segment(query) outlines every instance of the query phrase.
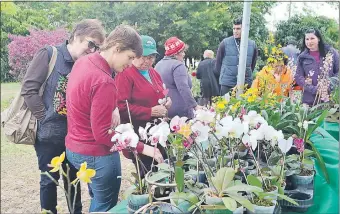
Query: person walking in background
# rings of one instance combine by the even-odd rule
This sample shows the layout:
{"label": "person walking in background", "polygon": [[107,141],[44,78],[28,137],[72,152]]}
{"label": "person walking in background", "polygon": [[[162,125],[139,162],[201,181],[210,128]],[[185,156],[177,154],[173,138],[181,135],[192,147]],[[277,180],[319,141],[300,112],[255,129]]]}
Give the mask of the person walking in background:
{"label": "person walking in background", "polygon": [[155,69],[160,75],[166,87],[169,91],[168,96],[172,99],[172,104],[168,112],[168,116],[171,118],[177,115],[181,117],[193,118],[194,114],[194,109],[198,109],[199,107],[196,102],[191,91],[192,86],[192,82],[190,77],[188,74],[187,69],[184,63],[185,52],[187,49],[187,45],[182,41],[176,37],[172,37],[165,41],[165,57],[156,64]]}
{"label": "person walking in background", "polygon": [[[120,118],[117,106],[117,89],[114,81],[112,77],[113,72],[121,72],[130,66],[134,58],[142,55],[142,50],[141,39],[139,35],[132,27],[124,25],[119,25],[111,32],[102,45],[99,53],[94,53],[80,59],[75,64],[69,78],[67,89],[67,112],[68,132],[66,138],[66,154],[68,159],[75,168],[80,169],[86,161],[87,168],[94,169],[96,172],[88,186],[90,196],[92,197],[89,212],[106,212],[116,205],[121,183],[121,169],[120,154],[116,149],[112,152],[109,150],[114,148],[115,143],[110,141],[115,132],[112,133],[112,129],[118,125]],[[141,152],[142,148],[137,146],[137,152]]]}
{"label": "person walking in background", "polygon": [[[216,68],[218,73],[220,73],[219,79],[219,83],[221,86],[220,94],[223,96],[236,86],[237,82],[238,69],[240,50],[240,46],[242,26],[242,19],[240,18],[233,21],[233,36],[224,39],[220,44],[218,48],[216,60]],[[245,77],[245,83],[250,87],[252,83],[252,73],[255,67],[258,53],[255,41],[248,39],[247,52],[246,66]]]}
{"label": "person walking in background", "polygon": [[197,79],[200,79],[201,93],[204,100],[204,104],[207,105],[208,103],[211,104],[211,98],[214,96],[219,96],[220,92],[219,93],[220,87],[218,81],[219,76],[217,71],[216,70],[216,60],[214,57],[214,52],[211,50],[205,50],[203,56],[204,59],[198,64],[197,71],[196,75]]}
{"label": "person walking in background", "polygon": [[[317,103],[316,100],[317,93],[322,102],[327,102],[329,98],[329,94],[331,90],[329,81],[329,77],[337,76],[339,72],[339,53],[333,48],[331,46],[324,43],[321,33],[316,29],[310,29],[305,32],[303,40],[303,52],[299,56],[297,62],[297,68],[295,76],[295,80],[297,84],[303,88],[302,102],[311,106]],[[326,72],[322,71],[325,61],[332,61],[332,63]],[[319,84],[319,81],[322,81],[322,84]],[[328,57],[331,59],[326,59]]]}
{"label": "person walking in background", "polygon": [[[80,57],[98,50],[98,46],[104,41],[105,35],[105,31],[100,21],[93,19],[86,19],[76,24],[68,40],[64,43],[56,46],[57,52],[57,59],[53,70],[46,83],[45,89],[41,98],[39,95],[39,90],[47,77],[49,68],[49,63],[53,51],[51,46],[43,48],[37,52],[32,61],[23,80],[21,94],[24,98],[26,104],[38,121],[37,134],[36,142],[34,146],[38,159],[39,171],[44,172],[52,170],[48,165],[55,156],[60,156],[65,150],[65,138],[67,131],[67,118],[63,115],[56,111],[53,105],[55,99],[54,95],[59,84],[58,81],[70,73],[74,63]],[[40,175],[40,202],[41,208],[56,213],[57,199],[57,192],[56,185],[47,175]],[[80,185],[78,185],[77,195],[75,203],[75,213],[82,213],[82,206],[80,196]],[[69,176],[71,181],[75,179],[77,171],[71,164]],[[59,172],[49,173],[57,181],[60,177]],[[63,168],[66,173],[66,168],[67,158],[63,163]],[[63,176],[66,191],[68,188],[65,177]],[[74,194],[74,188],[71,193]]]}
{"label": "person walking in background", "polygon": [[[171,105],[171,100],[168,96],[165,103],[160,104],[159,100],[165,98],[163,84],[160,76],[152,66],[158,53],[155,40],[149,36],[141,35],[143,50],[142,56],[133,60],[131,67],[125,69],[124,72],[118,74],[115,78],[115,82],[119,92],[118,95],[118,104],[122,123],[130,123],[129,114],[131,115],[132,124],[134,127],[135,133],[139,133],[139,127],[145,128],[147,123],[152,121],[157,118],[166,116],[167,110]],[[166,153],[162,146],[158,143],[158,149],[150,145],[142,143],[143,149],[142,153],[138,155],[144,167],[140,164],[139,166],[142,179],[145,175],[151,168],[153,157],[158,163],[162,163]],[[123,150],[124,156],[132,160],[137,168],[135,157],[129,150]],[[126,100],[128,102],[129,112],[127,107]]]}
{"label": "person walking in background", "polygon": [[300,51],[296,46],[296,41],[291,39],[291,40],[288,41],[287,46],[283,47],[282,50],[284,54],[288,57],[288,62],[291,61],[293,65],[296,65],[297,60],[299,53],[300,55]]}

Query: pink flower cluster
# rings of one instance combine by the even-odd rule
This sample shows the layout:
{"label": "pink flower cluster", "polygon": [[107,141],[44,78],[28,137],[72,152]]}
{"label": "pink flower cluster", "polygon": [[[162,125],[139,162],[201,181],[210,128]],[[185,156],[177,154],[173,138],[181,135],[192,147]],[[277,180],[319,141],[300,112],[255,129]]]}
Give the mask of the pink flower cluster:
{"label": "pink flower cluster", "polygon": [[296,147],[298,152],[301,153],[304,151],[304,140],[301,138],[295,138],[294,140],[294,144]]}
{"label": "pink flower cluster", "polygon": [[67,37],[67,31],[64,29],[58,29],[53,31],[39,30],[29,30],[30,34],[26,36],[8,35],[11,42],[8,46],[9,64],[12,70],[9,72],[15,76],[19,75],[19,79],[23,77],[28,67],[30,62],[33,58],[37,51],[47,45],[57,45],[63,42]]}
{"label": "pink flower cluster", "polygon": [[123,140],[125,141],[120,141],[117,139],[114,145],[111,147],[110,152],[114,152],[117,151],[119,152],[123,150],[124,149],[128,148],[130,144],[130,139],[126,138],[128,139]]}

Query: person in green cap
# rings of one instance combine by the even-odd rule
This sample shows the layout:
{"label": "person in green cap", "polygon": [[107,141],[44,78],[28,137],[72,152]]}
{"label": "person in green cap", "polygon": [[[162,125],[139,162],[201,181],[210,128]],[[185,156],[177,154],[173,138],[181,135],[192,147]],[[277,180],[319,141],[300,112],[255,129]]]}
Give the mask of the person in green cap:
{"label": "person in green cap", "polygon": [[[139,126],[145,128],[147,123],[155,120],[155,119],[167,116],[167,112],[172,103],[170,98],[166,96],[167,93],[161,78],[157,71],[152,67],[158,54],[155,40],[149,36],[141,35],[143,51],[142,56],[133,60],[132,65],[124,70],[124,72],[120,73],[115,77],[115,81],[118,92],[118,100],[117,100],[122,123],[130,123],[129,114],[130,113],[132,124],[136,133],[138,133]],[[152,147],[146,139],[142,143],[138,143],[137,147],[144,147],[137,149],[144,151],[138,155],[143,164],[139,164],[141,175],[143,178],[147,172],[150,171],[153,159],[158,163],[162,163],[166,155],[164,148],[158,144],[158,148]],[[128,151],[123,151],[124,156],[133,160],[136,166],[134,155]]]}

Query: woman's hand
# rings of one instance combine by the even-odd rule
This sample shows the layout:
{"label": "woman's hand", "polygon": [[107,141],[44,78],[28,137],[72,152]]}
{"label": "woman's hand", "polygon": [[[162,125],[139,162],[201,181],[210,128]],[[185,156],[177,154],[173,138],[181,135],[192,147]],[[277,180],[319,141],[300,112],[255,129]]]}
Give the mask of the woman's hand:
{"label": "woman's hand", "polygon": [[112,113],[111,123],[111,127],[108,132],[110,134],[112,134],[113,130],[120,124],[120,115],[119,110],[117,107]]}
{"label": "woman's hand", "polygon": [[169,109],[171,107],[172,103],[172,101],[170,97],[167,97],[167,98],[166,102],[164,106],[167,108],[165,109]]}
{"label": "woman's hand", "polygon": [[305,80],[305,84],[308,85],[312,85],[312,79],[309,77],[308,76]]}
{"label": "woman's hand", "polygon": [[163,163],[164,161],[163,157],[161,153],[157,147],[153,147],[146,144],[144,144],[144,148],[142,154],[150,157],[155,159],[157,162],[158,163]]}
{"label": "woman's hand", "polygon": [[161,105],[157,105],[157,106],[152,107],[151,112],[151,116],[154,117],[162,117],[166,116],[167,110],[165,106]]}

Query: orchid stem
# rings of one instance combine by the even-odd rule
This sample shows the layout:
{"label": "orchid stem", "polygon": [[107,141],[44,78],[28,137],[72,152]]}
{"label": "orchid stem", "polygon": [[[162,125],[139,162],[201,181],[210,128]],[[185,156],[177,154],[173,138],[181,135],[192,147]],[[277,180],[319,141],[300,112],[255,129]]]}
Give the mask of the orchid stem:
{"label": "orchid stem", "polygon": [[125,100],[126,102],[127,109],[129,118],[131,124],[132,126],[132,121],[130,112],[129,105],[127,100]]}

